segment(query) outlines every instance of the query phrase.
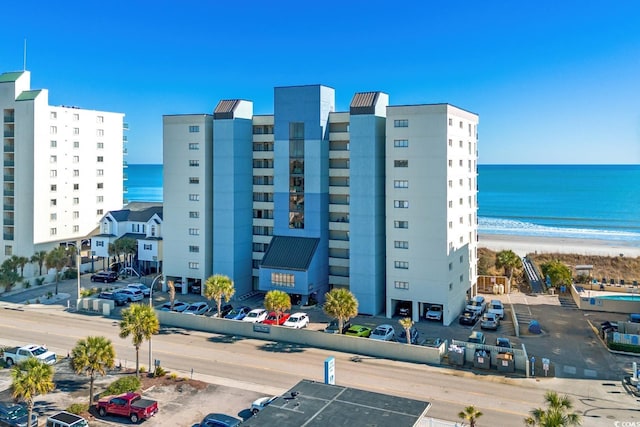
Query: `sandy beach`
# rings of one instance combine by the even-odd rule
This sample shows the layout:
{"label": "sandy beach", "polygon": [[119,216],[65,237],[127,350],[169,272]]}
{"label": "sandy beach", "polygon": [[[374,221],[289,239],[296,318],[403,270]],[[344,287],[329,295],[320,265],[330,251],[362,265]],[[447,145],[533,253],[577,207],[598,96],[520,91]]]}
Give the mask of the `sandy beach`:
{"label": "sandy beach", "polygon": [[621,241],[615,241],[588,239],[580,239],[524,236],[488,234],[479,234],[479,239],[478,246],[487,248],[495,251],[506,250],[512,250],[518,255],[523,256],[529,253],[567,253],[585,255],[610,256],[619,256],[622,254],[627,257],[636,257],[640,256],[640,246],[636,243],[632,243]]}

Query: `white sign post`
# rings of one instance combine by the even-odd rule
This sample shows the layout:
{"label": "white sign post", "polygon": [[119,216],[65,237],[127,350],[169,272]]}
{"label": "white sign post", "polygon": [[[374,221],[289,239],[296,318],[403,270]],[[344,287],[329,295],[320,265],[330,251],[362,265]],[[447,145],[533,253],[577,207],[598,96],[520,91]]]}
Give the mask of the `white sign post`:
{"label": "white sign post", "polygon": [[324,372],[325,376],[324,380],[325,384],[335,385],[335,358],[333,357],[328,357],[324,362]]}
{"label": "white sign post", "polygon": [[548,374],[550,364],[550,360],[547,358],[542,358],[543,372],[544,370],[545,377],[549,375]]}

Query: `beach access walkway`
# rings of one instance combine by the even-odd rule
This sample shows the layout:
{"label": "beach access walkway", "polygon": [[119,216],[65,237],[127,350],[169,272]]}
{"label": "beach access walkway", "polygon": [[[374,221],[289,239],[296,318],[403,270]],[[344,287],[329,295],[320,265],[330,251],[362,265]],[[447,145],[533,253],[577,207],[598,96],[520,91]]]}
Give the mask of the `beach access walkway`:
{"label": "beach access walkway", "polygon": [[530,284],[532,293],[543,293],[544,289],[543,282],[544,284],[543,278],[539,275],[532,262],[526,256],[522,258],[522,262],[524,270],[528,283]]}

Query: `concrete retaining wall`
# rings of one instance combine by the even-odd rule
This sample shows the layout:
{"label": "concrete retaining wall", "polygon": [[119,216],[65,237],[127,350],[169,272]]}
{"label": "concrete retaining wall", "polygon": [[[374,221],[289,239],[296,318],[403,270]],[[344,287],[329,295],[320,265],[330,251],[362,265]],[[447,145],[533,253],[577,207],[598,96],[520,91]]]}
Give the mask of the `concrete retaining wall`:
{"label": "concrete retaining wall", "polygon": [[436,365],[441,363],[441,356],[447,348],[447,342],[443,343],[439,348],[402,344],[394,342],[386,342],[323,332],[306,329],[297,329],[224,319],[155,310],[161,325],[177,327],[227,335],[237,335],[257,339],[281,342],[286,342],[299,345],[321,348],[362,355],[410,362],[432,364]]}
{"label": "concrete retaining wall", "polygon": [[589,291],[580,293],[576,290],[575,286],[571,286],[571,294],[574,301],[580,309],[585,310],[619,313],[637,313],[640,301],[640,295],[637,296],[637,300],[633,301],[602,299],[597,297],[596,292],[593,293],[593,295],[589,295]]}

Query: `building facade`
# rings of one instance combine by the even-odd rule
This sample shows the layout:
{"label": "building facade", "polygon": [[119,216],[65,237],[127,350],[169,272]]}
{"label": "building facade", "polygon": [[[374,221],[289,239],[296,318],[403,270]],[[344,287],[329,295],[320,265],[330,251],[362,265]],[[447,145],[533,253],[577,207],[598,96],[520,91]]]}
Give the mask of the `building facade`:
{"label": "building facade", "polygon": [[[284,290],[304,303],[310,299],[322,302],[325,293],[333,287],[347,287],[356,295],[361,313],[392,315],[399,301],[411,304],[415,321],[432,303],[444,306],[444,323],[449,324],[464,306],[467,295],[474,293],[476,274],[477,115],[447,104],[390,106],[388,94],[380,92],[355,93],[348,112],[335,112],[335,90],[322,85],[275,87],[273,115],[253,115],[253,102],[242,100],[220,100],[212,116],[192,115],[164,116],[165,274],[175,280],[195,283],[219,272],[233,278],[238,296],[254,291]],[[189,129],[205,126],[204,116],[212,132],[200,132],[196,138],[210,152],[189,149],[193,143]],[[192,185],[193,163],[197,162],[203,186]],[[197,220],[186,215],[196,202],[202,205]],[[184,251],[197,242],[200,252]],[[189,232],[197,221],[199,235]],[[182,206],[171,206],[177,200]]]}
{"label": "building facade", "polygon": [[[47,250],[64,242],[79,242],[89,235],[106,212],[121,208],[123,204],[124,131],[123,114],[82,109],[77,107],[49,105],[47,89],[32,90],[30,86],[30,71],[20,71],[0,74],[0,106],[3,131],[3,171],[2,180],[3,202],[3,231],[0,243],[0,263],[12,255],[31,257],[36,251]],[[28,264],[24,275],[29,277],[32,266]]]}

